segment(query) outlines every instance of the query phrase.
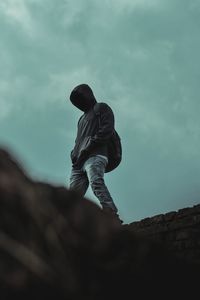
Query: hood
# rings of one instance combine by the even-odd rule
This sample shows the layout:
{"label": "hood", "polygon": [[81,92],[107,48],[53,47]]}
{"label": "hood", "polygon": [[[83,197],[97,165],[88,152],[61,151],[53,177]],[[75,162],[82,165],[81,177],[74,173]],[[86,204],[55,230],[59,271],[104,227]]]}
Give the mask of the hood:
{"label": "hood", "polygon": [[70,95],[70,100],[74,106],[85,112],[89,111],[94,105],[97,102],[94,96],[92,89],[86,84],[80,84],[73,89]]}

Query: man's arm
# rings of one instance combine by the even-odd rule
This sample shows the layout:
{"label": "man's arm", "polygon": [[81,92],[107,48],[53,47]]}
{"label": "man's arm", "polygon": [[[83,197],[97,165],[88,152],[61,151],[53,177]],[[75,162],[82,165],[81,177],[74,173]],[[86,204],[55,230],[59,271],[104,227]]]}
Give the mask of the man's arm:
{"label": "man's arm", "polygon": [[98,130],[94,136],[92,138],[92,142],[97,144],[98,143],[104,143],[107,141],[108,141],[112,134],[114,129],[114,115],[112,110],[109,105],[108,105],[105,103],[100,103],[98,107],[97,114],[100,114],[96,116],[99,117],[99,126]]}

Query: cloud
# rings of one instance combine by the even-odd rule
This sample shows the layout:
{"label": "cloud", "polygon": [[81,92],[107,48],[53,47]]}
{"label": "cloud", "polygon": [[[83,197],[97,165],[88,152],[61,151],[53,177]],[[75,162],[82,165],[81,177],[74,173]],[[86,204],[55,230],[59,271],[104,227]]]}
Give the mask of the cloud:
{"label": "cloud", "polygon": [[35,24],[33,20],[32,16],[26,1],[24,0],[1,0],[0,4],[0,8],[1,14],[2,14],[6,17],[6,21],[11,24],[14,25],[19,25],[24,32],[30,36],[31,36],[36,33],[35,32]]}
{"label": "cloud", "polygon": [[64,1],[60,10],[61,20],[62,25],[66,27],[67,26],[71,25],[81,20],[79,18],[81,14],[86,9],[88,1],[78,1],[78,4],[73,1]]}
{"label": "cloud", "polygon": [[20,78],[20,76],[14,79],[2,79],[0,82],[0,102],[1,108],[0,113],[1,121],[3,121],[7,118],[13,113],[16,115],[19,113],[23,112],[24,116],[26,113],[26,109],[29,102],[28,99],[29,99],[27,91],[27,87],[28,89],[30,85],[30,82],[28,78],[21,76]]}
{"label": "cloud", "polygon": [[113,95],[110,102],[116,114],[116,126],[119,130],[127,147],[130,147],[132,140],[130,136],[138,143],[148,148],[153,144],[159,151],[159,155],[166,157],[171,155],[189,159],[199,157],[200,139],[199,117],[197,113],[199,110],[199,103],[185,97],[181,94],[177,95],[175,100],[167,94],[163,98],[159,98],[155,93],[153,94],[148,84],[143,91],[142,87],[132,88],[120,85],[120,82],[117,81],[110,87]]}
{"label": "cloud", "polygon": [[87,0],[85,1],[79,0],[75,2],[71,0],[72,1],[63,1],[58,10],[55,6],[54,12],[55,14],[55,10],[58,17],[58,21],[64,28],[75,26],[79,27],[80,32],[85,28],[89,31],[93,31],[94,27],[95,26],[103,28],[109,31],[108,24],[112,24],[112,27],[118,21],[118,17],[124,17],[124,13],[129,16],[134,12],[140,11],[144,11],[159,10],[165,7],[167,2],[164,0],[104,0],[100,1],[96,0]]}
{"label": "cloud", "polygon": [[9,114],[12,108],[12,106],[10,102],[6,100],[5,96],[8,92],[10,87],[9,83],[3,80],[1,80],[0,83],[0,108],[1,106],[0,113],[0,120],[2,120],[6,118]]}
{"label": "cloud", "polygon": [[152,8],[159,7],[165,3],[165,1],[163,0],[102,0],[101,3],[103,7],[108,6],[118,10],[118,12],[124,9],[135,9],[139,8],[146,9]]}

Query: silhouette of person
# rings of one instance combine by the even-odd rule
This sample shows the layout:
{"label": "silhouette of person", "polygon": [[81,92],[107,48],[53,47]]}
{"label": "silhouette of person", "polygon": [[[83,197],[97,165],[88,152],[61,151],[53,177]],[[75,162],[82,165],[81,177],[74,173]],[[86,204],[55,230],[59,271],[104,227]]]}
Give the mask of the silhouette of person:
{"label": "silhouette of person", "polygon": [[94,107],[97,102],[91,88],[86,84],[80,84],[73,89],[70,95],[70,100],[74,106],[84,112],[79,119],[77,129],[77,135],[75,141],[75,145],[71,153],[72,168],[70,177],[69,188],[78,192],[83,196],[84,196],[90,184],[92,190],[94,194],[98,199],[102,207],[103,211],[111,216],[116,220],[122,223],[118,215],[118,210],[104,181],[104,175],[106,166],[108,162],[107,143],[114,129],[114,115],[112,110],[108,104],[102,102],[98,102],[98,106],[99,118],[94,110]]}

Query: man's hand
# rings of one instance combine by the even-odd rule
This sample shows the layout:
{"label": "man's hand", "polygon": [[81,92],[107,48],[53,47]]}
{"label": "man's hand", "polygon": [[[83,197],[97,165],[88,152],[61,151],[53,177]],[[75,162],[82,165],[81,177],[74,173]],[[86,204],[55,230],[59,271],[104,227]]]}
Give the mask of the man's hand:
{"label": "man's hand", "polygon": [[79,157],[78,156],[78,161],[82,160],[83,159],[87,156],[88,152],[85,148],[84,150],[81,151]]}
{"label": "man's hand", "polygon": [[72,150],[70,155],[72,163],[75,163],[76,159],[76,158],[73,154],[73,150]]}

